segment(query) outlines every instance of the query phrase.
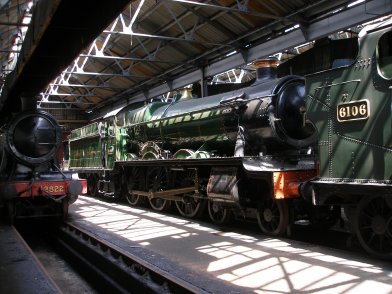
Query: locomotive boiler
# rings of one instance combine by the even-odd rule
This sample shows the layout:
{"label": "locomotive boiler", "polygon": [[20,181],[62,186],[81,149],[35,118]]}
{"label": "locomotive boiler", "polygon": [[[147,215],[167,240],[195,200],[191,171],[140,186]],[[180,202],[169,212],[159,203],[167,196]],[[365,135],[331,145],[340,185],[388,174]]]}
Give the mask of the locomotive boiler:
{"label": "locomotive boiler", "polygon": [[140,108],[127,111],[122,117],[128,134],[128,151],[142,157],[146,156],[144,150],[140,150],[140,143],[151,142],[159,143],[161,148],[170,151],[172,155],[182,149],[198,150],[212,152],[217,156],[237,156],[265,154],[274,154],[291,148],[298,149],[309,146],[316,139],[314,126],[306,117],[306,112],[304,98],[304,79],[295,75],[277,79],[275,61],[271,60],[257,61],[258,69],[258,78],[252,86],[235,91],[203,98],[192,98],[187,92],[171,103],[155,102]]}
{"label": "locomotive boiler", "polygon": [[83,191],[83,185],[86,186],[85,180],[80,180],[74,177],[72,172],[61,172],[58,167],[57,158],[57,153],[61,143],[61,128],[55,119],[48,113],[41,111],[28,111],[19,113],[0,129],[0,205],[6,208],[9,221],[13,222],[15,218],[43,216],[67,216],[69,204],[74,202]]}

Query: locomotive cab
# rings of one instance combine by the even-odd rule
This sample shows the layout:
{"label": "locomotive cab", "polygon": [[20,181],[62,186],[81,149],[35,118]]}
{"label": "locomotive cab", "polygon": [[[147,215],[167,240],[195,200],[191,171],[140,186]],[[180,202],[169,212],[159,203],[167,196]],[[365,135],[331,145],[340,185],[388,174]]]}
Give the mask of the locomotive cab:
{"label": "locomotive cab", "polygon": [[303,195],[317,205],[333,204],[342,206],[347,217],[353,225],[353,230],[361,244],[367,251],[383,258],[392,258],[392,201],[390,192],[392,187],[392,162],[390,158],[392,150],[392,92],[392,20],[367,27],[360,32],[358,40],[359,50],[352,64],[319,72],[306,77],[307,106],[309,117],[316,125],[319,135],[318,147],[319,177],[306,183],[303,187]]}
{"label": "locomotive cab", "polygon": [[[320,181],[327,182],[340,182],[347,190],[341,190],[342,195],[347,194],[357,194],[346,183],[361,183],[362,188],[368,187],[372,190],[382,186],[378,184],[388,184],[392,177],[392,166],[389,159],[389,155],[392,150],[391,146],[392,138],[392,123],[385,123],[391,120],[391,116],[392,54],[391,44],[392,38],[391,23],[386,23],[382,25],[367,27],[359,34],[359,52],[351,65],[330,69],[306,76],[307,106],[309,117],[316,125],[319,135],[319,148]],[[328,197],[317,197],[313,201],[322,203],[327,201]]]}

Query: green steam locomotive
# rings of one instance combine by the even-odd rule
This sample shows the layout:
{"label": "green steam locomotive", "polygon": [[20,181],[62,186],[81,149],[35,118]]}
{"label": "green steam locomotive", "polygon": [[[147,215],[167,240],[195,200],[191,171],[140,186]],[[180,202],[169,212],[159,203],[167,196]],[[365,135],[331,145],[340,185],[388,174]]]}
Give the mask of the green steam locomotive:
{"label": "green steam locomotive", "polygon": [[197,99],[185,91],[169,102],[154,102],[144,105],[135,103],[108,114],[100,120],[72,132],[70,136],[70,169],[77,171],[87,179],[90,194],[95,195],[99,193],[114,197],[125,195],[130,205],[136,206],[148,201],[154,210],[164,211],[174,204],[184,217],[199,217],[207,207],[210,218],[216,223],[225,224],[235,216],[256,217],[262,232],[276,237],[286,233],[291,223],[304,218],[315,226],[330,227],[340,218],[342,209],[363,248],[370,253],[385,258],[392,258],[392,167],[389,159],[392,149],[391,97],[392,77],[392,25],[390,21],[363,29],[358,38],[339,40],[323,40],[316,42],[314,48],[276,67],[276,62],[270,60],[256,61],[258,77],[252,85],[230,92]]}

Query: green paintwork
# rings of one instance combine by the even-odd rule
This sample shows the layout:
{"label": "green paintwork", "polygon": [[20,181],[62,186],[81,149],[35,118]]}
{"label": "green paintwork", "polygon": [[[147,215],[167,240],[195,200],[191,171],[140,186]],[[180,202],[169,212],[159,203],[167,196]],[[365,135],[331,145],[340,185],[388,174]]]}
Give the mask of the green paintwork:
{"label": "green paintwork", "polygon": [[83,167],[88,168],[102,168],[102,148],[101,146],[102,142],[100,134],[100,131],[103,132],[101,125],[97,122],[72,131],[70,135],[70,149],[69,168],[79,168]]}
{"label": "green paintwork", "polygon": [[[101,123],[94,123],[72,131],[70,137],[70,168],[77,169],[112,169],[116,161],[132,160],[137,156],[142,157],[142,152],[128,153],[128,141],[134,141],[136,145],[142,142],[162,142],[166,140],[169,144],[174,141],[179,144],[183,144],[186,140],[190,141],[197,149],[205,145],[206,140],[214,143],[227,142],[229,135],[231,140],[235,140],[236,130],[229,134],[225,133],[223,111],[232,108],[219,104],[224,95],[217,95],[206,98],[192,99],[185,101],[181,101],[181,104],[173,103],[156,102],[140,107],[140,104],[128,106],[116,114],[106,118]],[[184,114],[183,109],[192,109],[192,112]],[[235,126],[237,121],[232,121]]]}
{"label": "green paintwork", "polygon": [[70,135],[70,140],[78,138],[77,139],[99,135],[98,127],[98,123],[96,122],[83,127],[72,131]]}
{"label": "green paintwork", "polygon": [[133,158],[132,154],[127,153],[126,147],[127,141],[127,132],[126,128],[122,127],[125,123],[125,118],[124,113],[130,110],[140,107],[140,103],[135,103],[125,108],[119,113],[115,113],[106,117],[101,122],[95,122],[80,128],[72,131],[69,138],[70,143],[69,146],[70,150],[69,169],[113,169],[115,161],[120,161],[129,160]]}
{"label": "green paintwork", "polygon": [[[232,132],[227,132],[227,128],[224,127],[225,122],[225,118],[222,112],[231,108],[226,105],[219,104],[224,94],[203,98],[199,98],[186,100],[179,103],[169,103],[155,102],[147,105],[140,109],[132,110],[126,114],[126,126],[130,135],[130,140],[137,142],[145,142],[149,141],[162,143],[165,149],[172,149],[173,153],[179,149],[185,148],[198,149],[206,142],[211,143],[211,148],[215,148],[225,141],[227,149],[230,145],[226,143],[228,139],[232,141],[235,140],[237,129]],[[233,121],[233,125],[237,125],[237,121]],[[230,148],[232,153],[234,146]]]}
{"label": "green paintwork", "polygon": [[[391,26],[380,30],[369,31],[359,39],[359,52],[352,65],[323,71],[306,77],[307,109],[308,118],[315,122],[319,135],[320,177],[326,179],[353,180],[358,179],[366,181],[372,180],[379,181],[387,181],[392,180],[392,137],[391,88],[392,82],[380,74],[378,58],[378,39],[385,34],[391,34]],[[339,104],[357,101],[368,100],[369,110],[369,117],[365,119],[339,122],[337,118],[337,108]],[[388,72],[391,65],[385,64],[387,59],[384,59],[384,68]],[[359,109],[350,110],[355,112]]]}

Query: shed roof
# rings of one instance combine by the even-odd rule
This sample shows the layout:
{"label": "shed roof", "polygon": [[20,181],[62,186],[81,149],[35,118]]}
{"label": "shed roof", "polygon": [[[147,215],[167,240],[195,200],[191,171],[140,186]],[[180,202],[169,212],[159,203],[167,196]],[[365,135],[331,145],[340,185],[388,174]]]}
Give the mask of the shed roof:
{"label": "shed roof", "polygon": [[284,1],[272,0],[204,0],[200,1],[180,0],[138,0],[131,3],[102,34],[75,59],[39,96],[41,107],[49,103],[64,103],[93,113],[94,117],[102,116],[111,111],[132,102],[143,101],[234,68],[242,67],[255,59],[271,55],[304,43],[392,12],[383,0],[358,1],[348,0],[288,0]]}

